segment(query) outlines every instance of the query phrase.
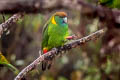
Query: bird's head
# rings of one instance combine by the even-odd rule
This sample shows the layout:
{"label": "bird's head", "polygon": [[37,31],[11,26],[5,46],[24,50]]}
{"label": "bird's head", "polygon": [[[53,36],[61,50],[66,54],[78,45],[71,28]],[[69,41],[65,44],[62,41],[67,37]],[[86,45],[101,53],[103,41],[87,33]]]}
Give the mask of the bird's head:
{"label": "bird's head", "polygon": [[67,25],[67,14],[64,12],[55,12],[57,13],[53,14],[52,19],[51,17],[52,24],[57,24],[55,25],[59,24],[57,25],[64,25],[62,26]]}

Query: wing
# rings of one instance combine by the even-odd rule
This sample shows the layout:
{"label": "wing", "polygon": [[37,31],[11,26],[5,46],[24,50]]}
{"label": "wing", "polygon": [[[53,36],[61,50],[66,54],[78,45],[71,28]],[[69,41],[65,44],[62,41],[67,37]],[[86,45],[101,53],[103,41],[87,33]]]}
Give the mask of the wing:
{"label": "wing", "polygon": [[42,43],[41,47],[42,49],[47,46],[49,37],[48,32],[48,27],[49,25],[47,21],[47,25],[46,23],[43,29],[42,36]]}
{"label": "wing", "polygon": [[[49,40],[48,31],[48,27],[49,25],[47,21],[47,25],[46,23],[43,29],[42,36],[42,44],[41,47],[43,51],[43,48],[47,46],[48,44],[48,38]],[[42,60],[42,70],[45,71],[47,66],[48,66],[48,61],[44,60],[43,62]],[[42,53],[43,53],[43,52],[42,51]]]}

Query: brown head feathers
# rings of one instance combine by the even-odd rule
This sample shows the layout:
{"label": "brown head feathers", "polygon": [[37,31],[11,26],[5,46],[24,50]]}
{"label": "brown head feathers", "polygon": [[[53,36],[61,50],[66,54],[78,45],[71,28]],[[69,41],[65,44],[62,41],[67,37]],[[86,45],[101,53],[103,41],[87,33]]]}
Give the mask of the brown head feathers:
{"label": "brown head feathers", "polygon": [[64,12],[56,12],[54,15],[56,16],[65,17],[68,15]]}

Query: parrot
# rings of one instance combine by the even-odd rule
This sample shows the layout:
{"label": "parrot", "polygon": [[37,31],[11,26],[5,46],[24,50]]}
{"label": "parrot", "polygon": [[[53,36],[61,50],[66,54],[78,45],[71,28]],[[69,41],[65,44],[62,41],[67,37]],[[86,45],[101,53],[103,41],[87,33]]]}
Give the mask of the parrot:
{"label": "parrot", "polygon": [[99,2],[98,3],[104,6],[111,8],[115,8],[120,9],[120,1],[118,0],[99,0]]}
{"label": "parrot", "polygon": [[[43,28],[42,35],[41,51],[42,54],[44,54],[51,50],[53,48],[58,47],[64,45],[66,41],[73,38],[72,36],[69,36],[68,30],[67,17],[67,13],[65,12],[55,12],[46,23]],[[49,69],[51,67],[52,61],[49,61],[46,60],[42,61],[42,69],[43,71],[47,69],[45,68]]]}

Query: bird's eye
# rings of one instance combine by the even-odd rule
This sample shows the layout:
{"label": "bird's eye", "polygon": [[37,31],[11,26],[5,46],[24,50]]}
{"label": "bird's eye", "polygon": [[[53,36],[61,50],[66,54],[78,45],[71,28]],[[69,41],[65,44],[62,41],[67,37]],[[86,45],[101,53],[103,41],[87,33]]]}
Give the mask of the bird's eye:
{"label": "bird's eye", "polygon": [[67,17],[64,17],[63,19],[63,23],[67,23]]}

